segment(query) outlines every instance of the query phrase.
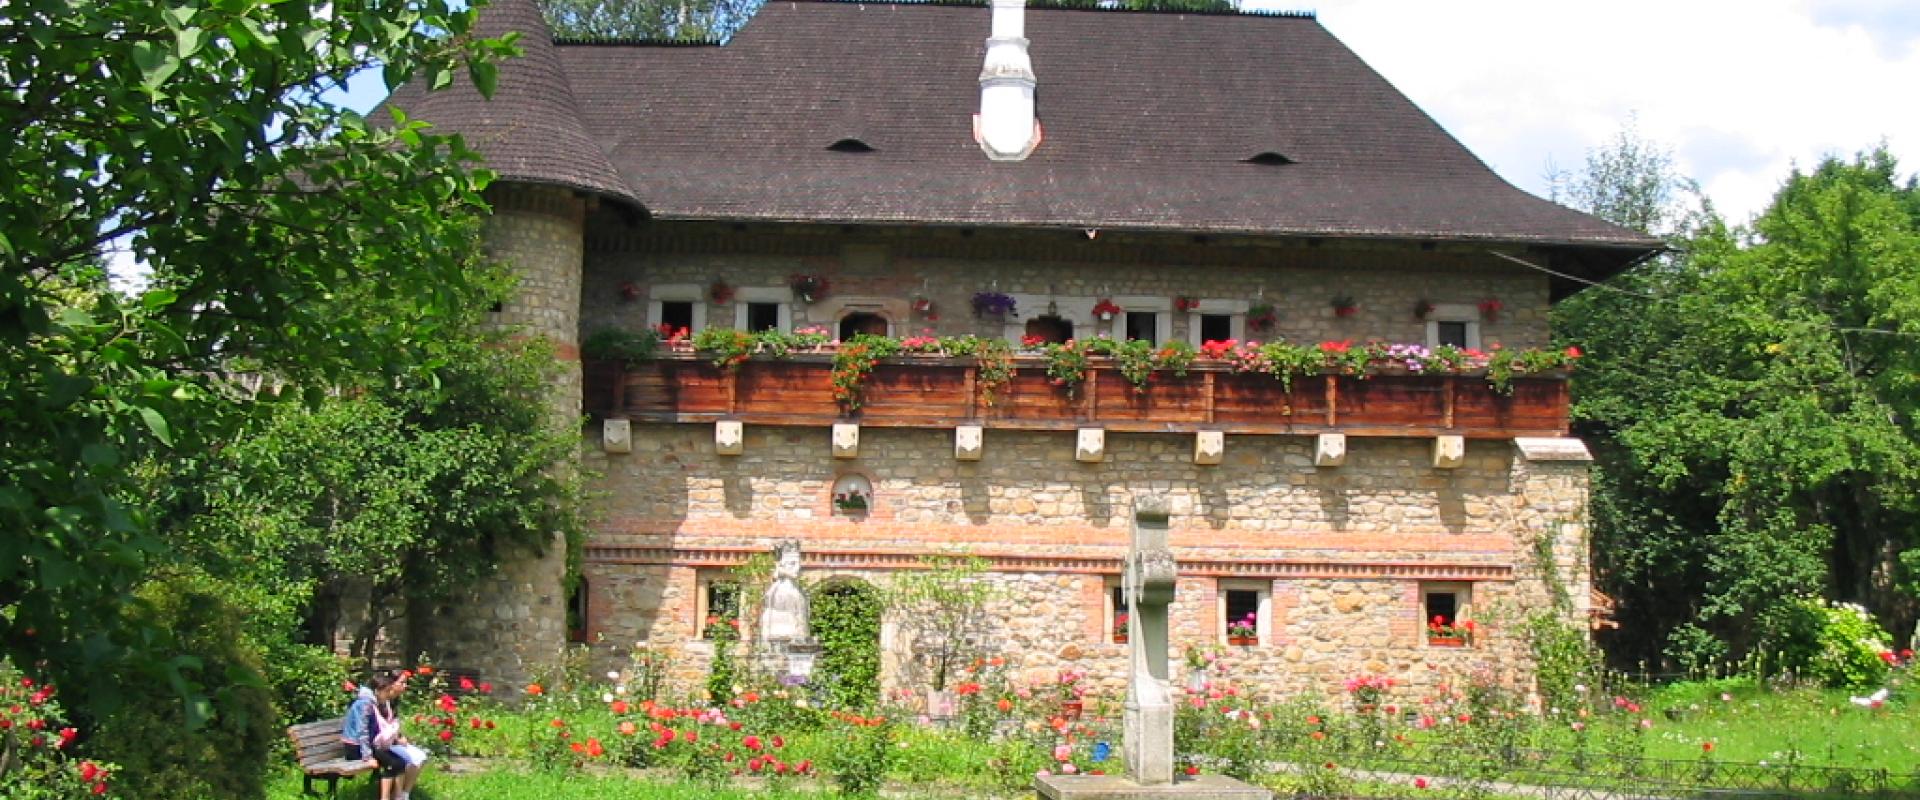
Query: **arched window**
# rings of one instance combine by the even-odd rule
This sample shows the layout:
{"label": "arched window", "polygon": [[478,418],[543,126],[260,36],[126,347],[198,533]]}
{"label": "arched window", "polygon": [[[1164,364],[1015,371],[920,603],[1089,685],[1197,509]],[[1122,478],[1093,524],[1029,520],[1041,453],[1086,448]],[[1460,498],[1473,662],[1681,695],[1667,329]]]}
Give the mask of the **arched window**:
{"label": "arched window", "polygon": [[888,335],[890,331],[887,319],[879,314],[870,312],[854,312],[847,315],[841,319],[839,329],[839,339],[846,341],[861,333],[881,335]]}
{"label": "arched window", "polygon": [[1037,337],[1042,341],[1050,343],[1063,343],[1073,338],[1074,326],[1072,322],[1057,315],[1045,315],[1030,319],[1025,325],[1025,336],[1030,337]]}

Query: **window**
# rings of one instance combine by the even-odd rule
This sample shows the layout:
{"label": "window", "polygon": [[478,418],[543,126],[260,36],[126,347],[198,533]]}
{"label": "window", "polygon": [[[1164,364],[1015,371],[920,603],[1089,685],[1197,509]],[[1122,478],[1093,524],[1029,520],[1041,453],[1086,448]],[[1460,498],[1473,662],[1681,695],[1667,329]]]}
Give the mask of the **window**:
{"label": "window", "polygon": [[1475,627],[1470,618],[1470,585],[1459,583],[1427,583],[1420,586],[1421,608],[1427,643],[1431,646],[1456,647],[1471,646]]}
{"label": "window", "polygon": [[1259,645],[1270,641],[1270,584],[1262,581],[1222,581],[1219,586],[1219,614],[1221,637],[1225,643],[1233,645]]}
{"label": "window", "polygon": [[1045,315],[1030,319],[1025,324],[1025,337],[1049,343],[1063,343],[1074,338],[1074,323],[1057,315]]}
{"label": "window", "polygon": [[1428,347],[1450,346],[1466,349],[1477,349],[1482,346],[1478,319],[1480,315],[1476,305],[1447,303],[1434,305],[1426,317],[1426,343]]}
{"label": "window", "polygon": [[839,340],[846,341],[858,334],[871,334],[884,336],[889,334],[889,325],[887,319],[879,314],[870,312],[852,312],[842,318],[839,327]]}
{"label": "window", "polygon": [[777,331],[781,329],[780,322],[780,316],[781,304],[766,302],[746,303],[746,323],[743,329],[752,332]]}
{"label": "window", "polygon": [[738,330],[757,332],[772,330],[785,332],[791,330],[792,324],[791,302],[793,295],[790,287],[736,287],[733,299],[733,327]]}
{"label": "window", "polygon": [[693,303],[689,301],[663,301],[661,305],[661,320],[660,324],[665,330],[674,331],[685,329],[692,333],[694,326],[694,320]]}
{"label": "window", "polygon": [[736,638],[740,637],[741,585],[723,571],[712,575],[704,575],[699,579],[696,603],[696,627],[702,640],[713,640],[724,633]]}
{"label": "window", "polygon": [[704,287],[694,284],[658,284],[649,287],[648,314],[647,323],[649,327],[657,330],[665,326],[674,331],[684,328],[690,334],[696,333],[707,326],[706,316],[707,306]]}
{"label": "window", "polygon": [[1197,349],[1209,341],[1242,340],[1246,338],[1246,318],[1252,302],[1245,300],[1231,300],[1215,298],[1197,298],[1196,305],[1188,306],[1189,312],[1185,316],[1187,342]]}
{"label": "window", "polygon": [[1132,340],[1144,340],[1150,343],[1158,344],[1157,329],[1157,314],[1153,312],[1146,312],[1128,311],[1125,316],[1125,339]]}
{"label": "window", "polygon": [[1233,334],[1233,315],[1221,314],[1204,314],[1200,316],[1198,325],[1201,341],[1225,341],[1237,338]]}
{"label": "window", "polygon": [[1107,639],[1113,643],[1123,644],[1129,642],[1129,629],[1130,609],[1126,601],[1122,578],[1118,576],[1106,578],[1107,589],[1106,618]]}

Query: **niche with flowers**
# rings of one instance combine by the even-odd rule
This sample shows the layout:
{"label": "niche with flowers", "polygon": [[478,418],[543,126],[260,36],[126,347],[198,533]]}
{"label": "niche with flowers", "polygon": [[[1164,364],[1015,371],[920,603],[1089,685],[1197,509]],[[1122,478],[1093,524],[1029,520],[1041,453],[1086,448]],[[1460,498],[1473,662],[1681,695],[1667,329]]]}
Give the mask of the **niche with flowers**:
{"label": "niche with flowers", "polygon": [[838,477],[832,486],[830,499],[835,516],[863,517],[872,509],[874,494],[871,481],[863,475],[852,474]]}

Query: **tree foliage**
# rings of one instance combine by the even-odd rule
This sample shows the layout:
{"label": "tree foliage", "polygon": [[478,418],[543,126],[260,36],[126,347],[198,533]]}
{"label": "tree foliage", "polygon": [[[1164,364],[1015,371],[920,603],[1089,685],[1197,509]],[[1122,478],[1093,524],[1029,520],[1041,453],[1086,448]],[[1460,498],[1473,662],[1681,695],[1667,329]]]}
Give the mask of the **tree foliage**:
{"label": "tree foliage", "polygon": [[[9,177],[0,190],[0,529],[0,652],[23,664],[46,664],[82,715],[105,716],[127,683],[148,678],[199,698],[227,676],[169,683],[184,667],[150,613],[122,613],[141,583],[182,565],[175,544],[157,524],[146,495],[162,477],[192,470],[257,408],[226,377],[237,368],[278,375],[317,405],[329,388],[374,376],[396,376],[444,357],[439,345],[504,288],[488,271],[476,269],[478,193],[487,179],[457,138],[438,137],[409,122],[380,128],[317,99],[353,75],[378,71],[392,84],[417,73],[442,86],[463,66],[481,87],[492,84],[489,57],[511,50],[506,43],[469,41],[472,14],[445,0],[175,0],[171,2],[12,0],[0,18],[0,166]],[[146,287],[131,297],[108,289],[102,265],[109,249],[123,250],[151,271]]]}
{"label": "tree foliage", "polygon": [[[1575,386],[1576,416],[1600,453],[1594,493],[1596,564],[1602,585],[1621,600],[1624,656],[1656,658],[1673,631],[1699,651],[1697,623],[1741,650],[1753,643],[1753,619],[1773,605],[1804,592],[1862,604],[1901,631],[1914,623],[1920,514],[1913,489],[1920,453],[1914,422],[1920,405],[1920,208],[1912,179],[1900,183],[1893,158],[1879,150],[1792,174],[1751,230],[1731,229],[1707,211],[1684,219],[1672,235],[1680,251],[1567,301],[1555,312],[1558,333],[1589,352]],[[1646,224],[1669,217],[1649,206],[1653,176],[1619,164],[1662,173],[1670,167],[1641,148],[1591,164],[1586,181],[1611,185],[1583,189],[1572,197],[1632,199],[1599,209],[1619,221]]]}
{"label": "tree foliage", "polygon": [[[506,557],[539,553],[557,533],[577,541],[584,533],[580,480],[572,471],[551,469],[577,448],[578,433],[554,424],[544,394],[553,376],[552,345],[543,341],[472,337],[450,343],[447,363],[438,369],[327,399],[316,409],[286,403],[223,448],[198,480],[192,505],[206,510],[190,522],[196,561],[240,585],[278,587],[277,597],[301,610],[312,600],[366,592],[370,610],[356,634],[356,652],[364,658],[398,599],[422,606],[450,600],[488,574]],[[416,653],[423,642],[405,645]]]}
{"label": "tree foliage", "polygon": [[761,6],[765,0],[542,0],[544,16],[556,37],[591,39],[661,39],[726,40],[741,28]]}

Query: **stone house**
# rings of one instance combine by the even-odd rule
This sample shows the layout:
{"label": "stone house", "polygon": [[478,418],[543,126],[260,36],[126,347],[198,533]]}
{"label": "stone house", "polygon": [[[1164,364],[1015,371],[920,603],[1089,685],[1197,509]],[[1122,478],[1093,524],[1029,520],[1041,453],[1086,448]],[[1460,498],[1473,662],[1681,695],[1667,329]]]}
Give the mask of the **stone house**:
{"label": "stone house", "polygon": [[[1502,181],[1309,15],[1159,13],[947,3],[772,2],[727,44],[553,41],[531,0],[496,0],[482,12],[482,32],[521,31],[525,56],[505,66],[490,103],[462,84],[436,94],[403,86],[389,102],[467,136],[498,173],[488,244],[523,280],[496,316],[551,338],[571,367],[554,392],[560,410],[585,410],[583,457],[605,497],[574,595],[564,593],[562,558],[514,564],[441,626],[442,658],[511,680],[577,638],[617,661],[638,641],[671,653],[677,682],[697,686],[713,653],[702,622],[725,598],[728,569],[786,537],[802,542],[808,577],[879,585],[929,552],[979,555],[1004,590],[980,636],[1035,680],[1071,667],[1116,692],[1126,665],[1114,635],[1118,573],[1136,496],[1165,496],[1182,575],[1173,612],[1175,643],[1225,647],[1237,678],[1271,692],[1334,691],[1350,675],[1380,672],[1419,686],[1468,668],[1523,682],[1530,668],[1513,620],[1549,599],[1538,554],[1547,553],[1578,618],[1588,602],[1586,450],[1568,435],[1565,375],[1523,380],[1503,395],[1475,375],[1309,376],[1289,386],[1207,362],[1133,392],[1106,364],[1072,395],[1048,383],[1043,365],[1022,356],[992,404],[973,361],[912,358],[877,368],[858,411],[829,396],[827,355],[751,360],[731,371],[678,351],[626,372],[580,365],[578,344],[601,329],[718,328],[1057,338],[1383,342],[1514,349],[1547,345],[1549,304],[1656,251],[1659,242],[1528,195]],[[881,623],[887,685],[913,683],[915,648],[891,616]],[[1428,634],[1431,617],[1479,623],[1467,647]],[[1005,294],[1012,311],[974,313],[976,295]],[[1228,624],[1252,614],[1254,637],[1231,645]],[[833,501],[851,490],[868,501],[856,510]]]}

